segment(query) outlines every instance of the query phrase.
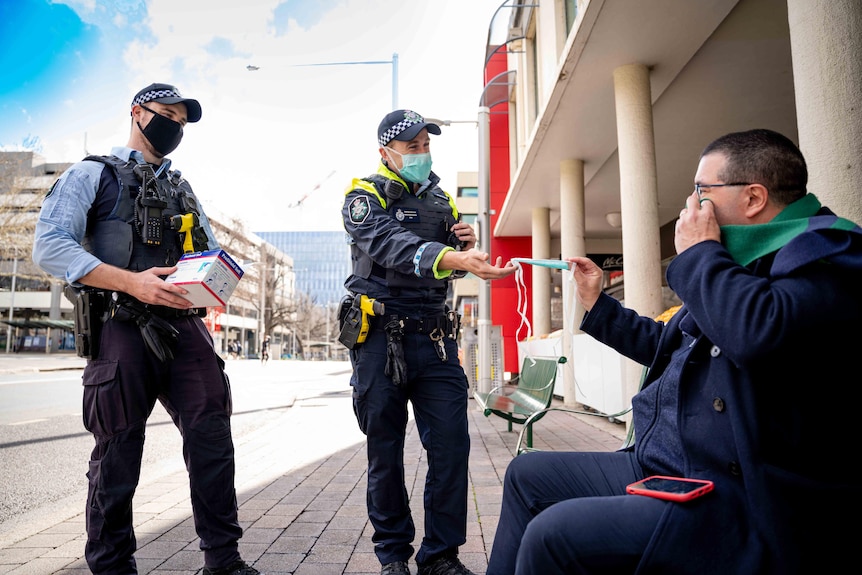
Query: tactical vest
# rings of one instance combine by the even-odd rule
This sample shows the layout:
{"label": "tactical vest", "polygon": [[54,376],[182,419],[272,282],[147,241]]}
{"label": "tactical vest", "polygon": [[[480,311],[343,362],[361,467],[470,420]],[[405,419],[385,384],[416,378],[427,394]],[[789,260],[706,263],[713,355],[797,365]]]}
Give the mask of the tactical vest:
{"label": "tactical vest", "polygon": [[[136,174],[137,163],[133,160],[125,161],[115,156],[88,156],[85,160],[97,161],[110,168],[118,182],[118,196],[109,213],[90,213],[86,232],[82,242],[84,248],[104,262],[117,267],[134,271],[141,271],[154,267],[174,266],[183,253],[183,236],[171,221],[171,216],[193,213],[199,223],[201,211],[200,205],[188,182],[182,178],[179,171],[169,171],[166,177],[155,178],[150,165],[139,166]],[[192,232],[195,251],[207,250],[207,236],[202,227],[196,225]],[[146,186],[142,181],[141,174],[148,182]],[[94,207],[99,204],[98,194]]]}
{"label": "tactical vest", "polygon": [[[406,190],[397,198],[387,197],[384,192],[384,186],[389,179],[376,174],[363,179],[373,184],[381,198],[386,198],[386,208],[402,226],[425,240],[451,245],[450,238],[450,229],[457,221],[448,195],[436,185],[425,191],[425,197],[421,199]],[[367,279],[372,275],[385,278],[390,288],[438,288],[444,285],[448,278],[442,280],[431,277],[418,277],[414,274],[404,274],[392,269],[386,269],[374,263],[372,259],[352,243],[353,273],[357,276]]]}

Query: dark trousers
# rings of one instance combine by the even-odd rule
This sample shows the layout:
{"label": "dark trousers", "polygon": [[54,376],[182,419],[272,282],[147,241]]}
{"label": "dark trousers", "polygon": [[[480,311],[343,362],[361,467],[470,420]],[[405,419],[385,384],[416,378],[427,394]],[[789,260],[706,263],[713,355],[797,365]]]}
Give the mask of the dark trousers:
{"label": "dark trousers", "polygon": [[651,497],[624,494],[626,485],[643,477],[642,471],[632,452],[528,452],[514,458],[507,468],[500,516],[486,575],[588,574],[630,574],[634,572],[667,503]]}
{"label": "dark trousers", "polygon": [[196,316],[169,320],[180,333],[174,360],[161,363],[148,351],[135,323],[110,320],[104,326],[98,358],[89,361],[84,373],[84,423],[96,440],[88,470],[89,490],[86,512],[87,539],[85,554],[92,573],[121,575],[137,573],[133,555],[137,546],[132,523],[132,501],[140,476],[146,421],[158,399],[170,415],[183,437],[183,453],[189,476],[194,520],[206,566],[221,567],[239,559],[238,540],[242,534],[237,515],[237,504],[234,486],[234,450],[230,428],[231,398],[228,380],[203,322]]}
{"label": "dark trousers", "polygon": [[457,358],[457,344],[453,339],[445,338],[448,360],[443,363],[435,350],[436,345],[427,334],[412,333],[404,336],[403,347],[407,368],[407,382],[398,388],[384,372],[386,361],[386,334],[376,328],[358,349],[351,352],[354,371],[352,379],[354,408],[360,428],[367,437],[368,473],[367,502],[369,517],[374,529],[375,553],[382,564],[409,559],[413,553],[414,526],[405,485],[404,454],[406,427],[408,419],[407,402],[411,402],[417,429],[429,463],[424,492],[424,537],[416,557],[417,562],[424,563],[446,554],[455,555],[466,539],[467,487],[469,440],[467,417],[467,378]]}

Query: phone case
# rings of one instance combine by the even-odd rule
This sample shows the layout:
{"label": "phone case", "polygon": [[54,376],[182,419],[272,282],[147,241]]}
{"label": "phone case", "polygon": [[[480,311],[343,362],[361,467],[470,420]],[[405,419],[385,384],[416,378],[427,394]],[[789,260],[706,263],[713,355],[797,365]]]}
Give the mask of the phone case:
{"label": "phone case", "polygon": [[626,488],[626,493],[652,497],[664,500],[678,502],[686,502],[706,494],[714,489],[714,483],[709,480],[663,476],[657,475],[629,484]]}

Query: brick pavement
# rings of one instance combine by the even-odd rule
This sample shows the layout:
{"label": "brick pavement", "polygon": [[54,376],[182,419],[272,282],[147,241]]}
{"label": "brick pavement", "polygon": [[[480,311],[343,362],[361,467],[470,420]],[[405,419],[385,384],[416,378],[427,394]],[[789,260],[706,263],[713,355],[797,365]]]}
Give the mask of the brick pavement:
{"label": "brick pavement", "polygon": [[[346,365],[340,362],[299,362],[303,369],[320,369],[321,392],[311,397],[299,397],[282,415],[237,443],[237,491],[244,534],[240,544],[243,558],[268,575],[366,575],[379,573],[380,566],[374,554],[365,506],[366,466],[364,439],[353,418]],[[199,573],[203,564],[192,522],[186,474],[183,470],[139,486],[134,503],[139,574],[172,575]],[[506,422],[497,416],[484,417],[471,399],[469,413],[471,442],[468,538],[459,555],[464,563],[479,575],[484,574],[497,523],[505,469],[514,453],[520,427],[508,433]],[[51,524],[0,543],[0,574],[29,575],[82,575],[89,572],[83,559],[84,523],[82,511]],[[601,417],[588,417],[552,412],[534,426],[534,446],[543,449],[613,450],[622,445],[625,427]],[[405,476],[413,507],[417,543],[422,537],[423,514],[421,504],[427,461],[411,417],[405,451]],[[44,369],[75,367],[74,358],[41,364]],[[0,357],[0,373],[10,373],[9,361]],[[293,362],[271,362],[270,367]]]}

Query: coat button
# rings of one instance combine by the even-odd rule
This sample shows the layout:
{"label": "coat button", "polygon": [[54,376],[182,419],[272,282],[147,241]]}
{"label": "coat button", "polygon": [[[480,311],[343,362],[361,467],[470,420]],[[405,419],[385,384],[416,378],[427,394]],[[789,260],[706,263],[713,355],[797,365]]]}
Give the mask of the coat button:
{"label": "coat button", "polygon": [[732,461],[728,464],[728,467],[729,471],[732,475],[737,476],[741,475],[741,470],[738,462]]}
{"label": "coat button", "polygon": [[716,357],[720,355],[721,351],[719,347],[717,345],[713,345],[710,350],[710,354],[712,357]]}
{"label": "coat button", "polygon": [[725,404],[722,398],[717,397],[713,399],[713,407],[715,411],[720,413],[724,411],[725,409]]}

